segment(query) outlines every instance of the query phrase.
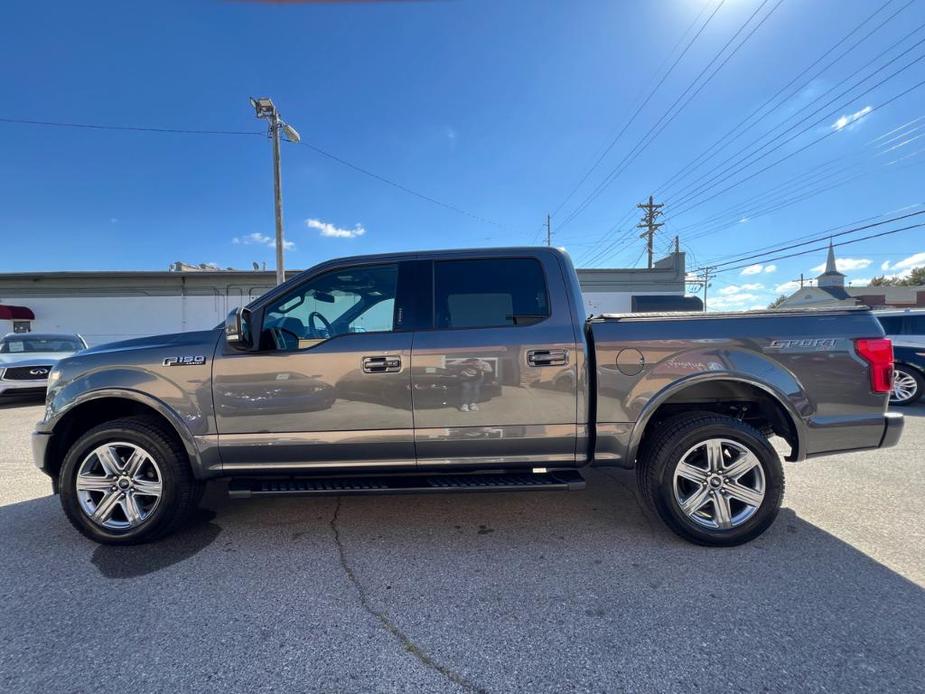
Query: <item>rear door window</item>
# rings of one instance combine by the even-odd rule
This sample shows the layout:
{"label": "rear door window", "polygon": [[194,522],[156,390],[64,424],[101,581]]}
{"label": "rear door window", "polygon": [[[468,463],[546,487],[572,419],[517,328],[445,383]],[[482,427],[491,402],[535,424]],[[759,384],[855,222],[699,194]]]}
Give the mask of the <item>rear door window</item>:
{"label": "rear door window", "polygon": [[549,317],[549,305],[545,278],[540,262],[530,258],[492,258],[486,259],[440,261],[435,264],[434,275],[435,309],[435,328],[442,329],[479,328],[532,325]]}

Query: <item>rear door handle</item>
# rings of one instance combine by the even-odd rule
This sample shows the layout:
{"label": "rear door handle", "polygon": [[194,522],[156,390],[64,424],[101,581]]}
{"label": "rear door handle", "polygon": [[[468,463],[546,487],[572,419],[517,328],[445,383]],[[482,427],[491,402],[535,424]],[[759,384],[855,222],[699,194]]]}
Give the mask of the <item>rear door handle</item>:
{"label": "rear door handle", "polygon": [[527,351],[527,364],[532,367],[553,366],[560,366],[568,364],[568,351],[563,349],[536,349]]}
{"label": "rear door handle", "polygon": [[362,358],[363,371],[366,373],[392,373],[401,371],[401,359],[397,356],[389,355],[387,356],[367,356]]}

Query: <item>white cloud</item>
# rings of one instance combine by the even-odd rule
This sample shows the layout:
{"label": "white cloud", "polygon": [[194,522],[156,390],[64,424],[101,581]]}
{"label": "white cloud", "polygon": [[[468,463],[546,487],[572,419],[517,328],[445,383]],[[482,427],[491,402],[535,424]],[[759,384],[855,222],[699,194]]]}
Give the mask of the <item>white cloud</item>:
{"label": "white cloud", "polygon": [[831,126],[833,130],[842,130],[852,125],[864,117],[872,111],[872,107],[868,105],[853,113],[840,116]]}
{"label": "white cloud", "polygon": [[452,141],[456,141],[458,134],[456,130],[450,126],[446,126],[445,130],[445,134],[448,139]]}
{"label": "white cloud", "polygon": [[925,264],[925,252],[920,252],[899,261],[892,265],[892,270],[910,270],[914,268]]}
{"label": "white cloud", "polygon": [[887,260],[881,264],[880,269],[884,271],[889,270],[890,268],[890,262],[891,261]]}
{"label": "white cloud", "polygon": [[800,288],[800,283],[797,281],[788,281],[783,283],[776,286],[774,292],[779,295],[782,294],[789,294],[795,291]]}
{"label": "white cloud", "polygon": [[[839,272],[848,272],[866,268],[871,265],[872,260],[864,258],[836,258],[836,266]],[[811,268],[811,272],[816,273],[822,273],[827,265],[823,263]]]}
{"label": "white cloud", "polygon": [[752,304],[760,299],[757,295],[749,293],[739,293],[735,294],[729,294],[708,299],[708,308],[713,309],[722,309],[745,310],[743,304]]}
{"label": "white cloud", "polygon": [[[251,245],[262,245],[272,248],[276,247],[275,238],[263,234],[258,232],[255,232],[250,234],[232,239],[232,244]],[[284,240],[283,245],[284,249],[291,250],[295,248],[295,244],[290,241]]]}
{"label": "white cloud", "polygon": [[742,217],[741,219],[740,217],[739,223],[740,223],[744,224],[749,222],[750,221],[748,217]]}
{"label": "white cloud", "polygon": [[318,229],[321,236],[336,238],[354,238],[362,236],[366,233],[366,229],[359,223],[352,228],[341,228],[329,223],[316,219],[308,219],[304,221],[308,228]]}
{"label": "white cloud", "polygon": [[725,296],[730,296],[741,292],[756,291],[764,289],[764,285],[760,283],[746,283],[748,284],[726,286],[719,290],[719,294]]}
{"label": "white cloud", "polygon": [[747,276],[751,275],[760,274],[763,270],[764,265],[760,264],[755,264],[745,267],[740,273],[740,275]]}
{"label": "white cloud", "polygon": [[772,273],[776,271],[778,267],[774,264],[770,264],[765,266],[763,271],[766,273]]}
{"label": "white cloud", "polygon": [[871,278],[850,278],[847,283],[849,286],[856,287],[860,287],[867,286],[871,283]]}
{"label": "white cloud", "polygon": [[881,270],[892,270],[891,274],[885,275],[886,279],[901,279],[909,276],[915,267],[925,266],[925,252],[919,252],[905,258],[892,264],[886,261],[881,265]]}

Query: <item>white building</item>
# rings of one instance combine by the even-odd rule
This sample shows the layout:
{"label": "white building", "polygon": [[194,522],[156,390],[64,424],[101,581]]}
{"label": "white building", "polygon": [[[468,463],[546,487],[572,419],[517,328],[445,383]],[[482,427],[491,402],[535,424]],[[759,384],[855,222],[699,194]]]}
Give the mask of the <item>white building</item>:
{"label": "white building", "polygon": [[[232,308],[245,305],[275,285],[274,272],[197,269],[179,271],[10,273],[0,275],[0,335],[17,330],[40,332],[80,333],[90,345],[156,334],[210,328],[221,323]],[[657,262],[653,269],[602,269],[578,270],[588,313],[613,313],[662,310],[703,310],[699,298],[684,296],[684,254],[675,254]]]}

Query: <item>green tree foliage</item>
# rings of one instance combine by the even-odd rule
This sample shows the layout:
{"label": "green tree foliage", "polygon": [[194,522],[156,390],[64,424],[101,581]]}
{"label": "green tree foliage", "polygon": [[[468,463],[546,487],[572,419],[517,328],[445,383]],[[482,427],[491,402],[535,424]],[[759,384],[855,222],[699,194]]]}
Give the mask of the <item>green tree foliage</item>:
{"label": "green tree foliage", "polygon": [[925,285],[925,266],[914,268],[907,277],[899,278],[888,278],[882,275],[873,278],[870,283],[870,286],[918,286]]}
{"label": "green tree foliage", "polygon": [[787,298],[785,295],[781,295],[778,297],[768,305],[768,309],[774,309],[779,307]]}

